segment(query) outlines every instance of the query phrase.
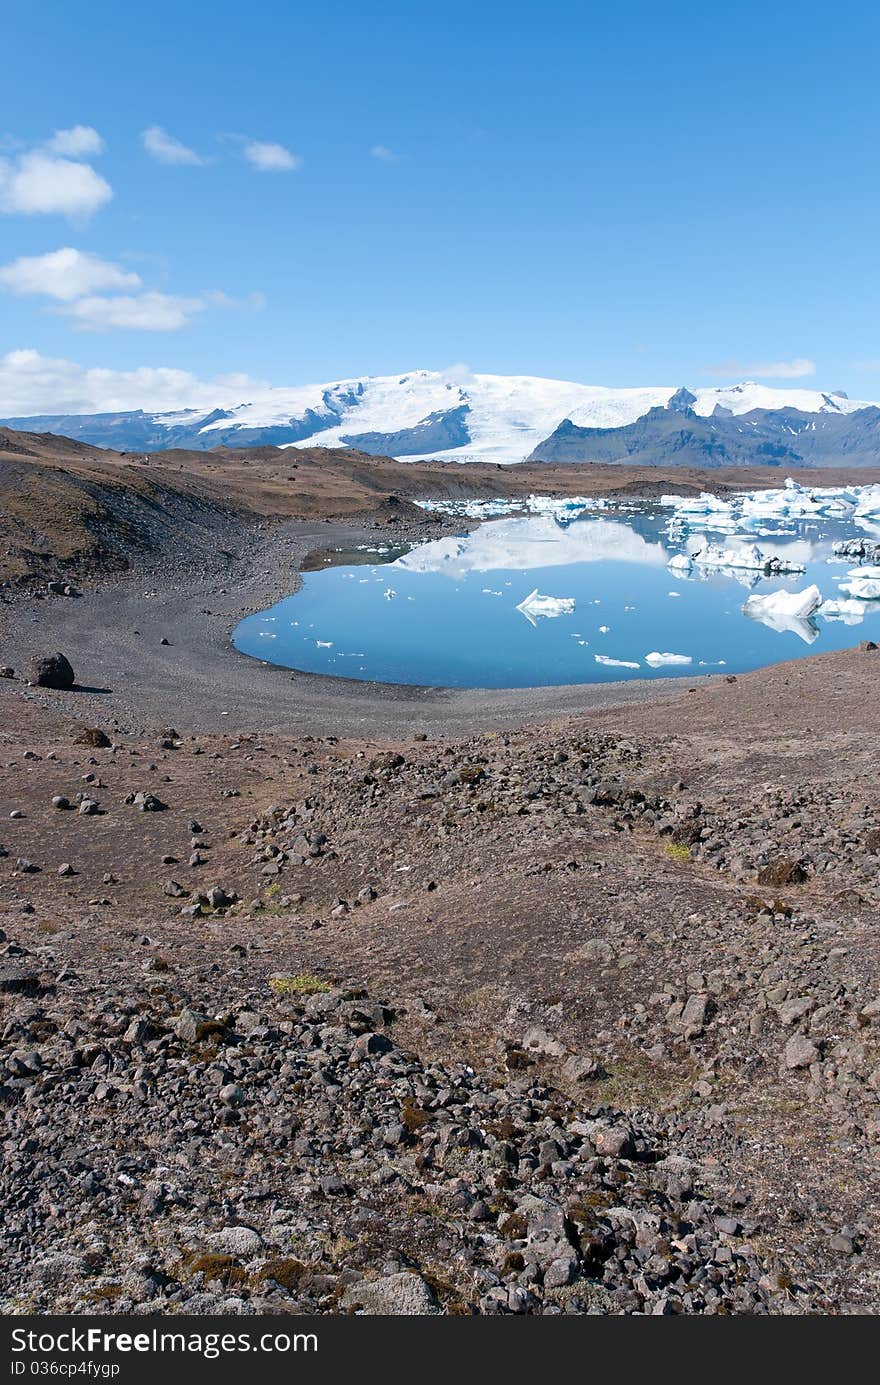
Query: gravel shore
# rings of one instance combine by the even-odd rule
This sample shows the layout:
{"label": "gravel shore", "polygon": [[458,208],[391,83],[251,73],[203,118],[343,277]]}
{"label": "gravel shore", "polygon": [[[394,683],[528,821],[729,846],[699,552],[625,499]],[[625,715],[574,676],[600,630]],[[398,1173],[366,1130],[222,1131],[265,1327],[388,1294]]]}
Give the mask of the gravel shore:
{"label": "gravel shore", "polygon": [[[240,654],[231,643],[231,632],[242,618],[297,590],[300,566],[312,551],[361,543],[435,537],[439,527],[367,528],[322,521],[244,526],[222,536],[218,549],[167,557],[85,591],[80,598],[18,596],[1,627],[3,662],[24,670],[32,658],[58,647],[72,661],[80,687],[73,693],[46,693],[49,703],[81,716],[108,717],[136,730],[170,721],[189,730],[283,732],[348,735],[403,735],[418,731],[466,734],[478,729],[508,727],[562,715],[654,700],[682,692],[680,679],[656,679],[589,685],[503,690],[426,688],[354,681],[286,670]],[[688,686],[719,681],[697,676]]]}

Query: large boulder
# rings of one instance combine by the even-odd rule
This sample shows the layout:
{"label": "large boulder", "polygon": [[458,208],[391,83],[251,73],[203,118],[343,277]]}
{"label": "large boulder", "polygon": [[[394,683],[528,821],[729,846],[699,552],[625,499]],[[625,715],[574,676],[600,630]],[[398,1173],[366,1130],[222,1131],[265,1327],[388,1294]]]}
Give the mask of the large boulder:
{"label": "large boulder", "polygon": [[341,1302],[343,1308],[371,1315],[435,1315],[442,1312],[431,1288],[421,1276],[413,1272],[405,1271],[388,1275],[377,1279],[360,1281],[345,1290]]}
{"label": "large boulder", "polygon": [[74,670],[66,657],[60,651],[36,660],[31,667],[29,681],[32,685],[62,690],[70,689],[74,686],[75,680]]}

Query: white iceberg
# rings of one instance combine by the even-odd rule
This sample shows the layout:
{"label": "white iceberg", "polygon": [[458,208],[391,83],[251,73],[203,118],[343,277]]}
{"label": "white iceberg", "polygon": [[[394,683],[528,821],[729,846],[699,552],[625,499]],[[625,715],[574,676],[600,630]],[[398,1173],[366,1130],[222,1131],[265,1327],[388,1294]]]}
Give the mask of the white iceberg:
{"label": "white iceberg", "polygon": [[727,568],[752,572],[777,573],[789,572],[798,573],[806,571],[804,565],[790,558],[777,554],[765,554],[754,544],[723,548],[717,545],[708,544],[693,555],[693,562],[700,566],[720,569]]}
{"label": "white iceberg", "polygon": [[397,594],[393,588],[389,587],[384,591],[383,595],[386,600],[390,600],[395,598]]}
{"label": "white iceberg", "polygon": [[668,562],[667,566],[670,570],[685,572],[689,572],[692,565],[692,561],[689,555],[683,552],[675,554]]}
{"label": "white iceberg", "polygon": [[660,504],[673,512],[669,522],[670,532],[691,529],[737,530],[771,532],[770,525],[777,531],[800,520],[824,517],[852,519],[854,524],[871,534],[880,532],[880,486],[805,487],[788,478],[783,488],[742,493],[725,500],[705,492],[698,497],[662,496]]}
{"label": "white iceberg", "polygon": [[818,587],[814,584],[799,592],[782,590],[765,595],[754,595],[749,597],[742,609],[746,615],[781,633],[789,632],[795,634],[807,643],[813,643],[818,636],[818,627],[809,618],[822,606],[822,596]]}
{"label": "white iceberg", "polygon": [[653,651],[645,655],[645,662],[653,667],[681,665],[690,665],[692,662],[692,656],[678,654],[666,652]]}
{"label": "white iceberg", "polygon": [[880,599],[880,577],[874,578],[861,576],[840,584],[841,590],[850,596],[862,600],[871,600]]}
{"label": "white iceberg", "polygon": [[866,615],[880,611],[880,600],[860,599],[833,599],[824,601],[818,612],[819,616],[829,620],[839,621],[848,625],[856,625],[861,623]]}
{"label": "white iceberg", "polygon": [[539,589],[535,588],[515,607],[529,620],[532,625],[536,626],[538,617],[547,617],[551,618],[575,613],[575,599],[570,597],[561,598],[540,594]]}
{"label": "white iceberg", "polygon": [[604,655],[596,654],[593,659],[599,664],[604,666],[617,667],[631,669],[640,669],[640,664],[636,662],[621,660]]}
{"label": "white iceberg", "polygon": [[848,580],[840,583],[841,590],[851,597],[863,600],[873,600],[880,599],[880,566],[872,566],[866,565],[850,569],[847,575]]}

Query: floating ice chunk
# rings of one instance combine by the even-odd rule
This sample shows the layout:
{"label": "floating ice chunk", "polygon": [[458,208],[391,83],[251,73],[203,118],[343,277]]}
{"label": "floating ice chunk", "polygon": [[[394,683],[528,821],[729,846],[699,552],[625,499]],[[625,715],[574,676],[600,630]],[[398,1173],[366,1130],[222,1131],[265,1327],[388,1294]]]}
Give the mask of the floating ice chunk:
{"label": "floating ice chunk", "polygon": [[488,594],[494,596],[500,596],[503,594],[500,590],[496,590],[486,587],[481,589],[482,594]]}
{"label": "floating ice chunk", "polygon": [[668,562],[667,567],[672,570],[684,572],[690,571],[692,564],[692,559],[687,553],[676,553]]}
{"label": "floating ice chunk", "polygon": [[742,610],[749,617],[757,620],[780,633],[788,632],[796,634],[807,643],[812,643],[818,636],[818,627],[809,619],[822,605],[822,597],[818,587],[814,584],[799,592],[782,590],[765,595],[754,595],[748,598]]}
{"label": "floating ice chunk", "polygon": [[679,598],[681,595],[681,593],[676,591],[670,591],[666,594],[671,598]]}
{"label": "floating ice chunk", "polygon": [[575,599],[570,597],[563,598],[541,595],[537,587],[515,607],[534,625],[537,625],[537,617],[556,617],[573,613],[575,609]]}
{"label": "floating ice chunk", "polygon": [[678,654],[666,652],[653,651],[645,655],[645,662],[653,667],[681,665],[690,665],[692,662],[692,656]]}
{"label": "floating ice chunk", "polygon": [[390,600],[397,596],[397,592],[393,588],[389,587],[384,591],[383,595],[385,599]]}
{"label": "floating ice chunk", "polygon": [[333,642],[329,641],[316,640],[316,644],[318,648],[333,648]]}
{"label": "floating ice chunk", "polygon": [[848,625],[856,625],[862,622],[866,614],[875,611],[880,611],[880,601],[875,601],[863,599],[834,599],[823,602],[818,612],[819,616],[831,620],[839,621]]}
{"label": "floating ice chunk", "polygon": [[610,633],[611,626],[603,625],[598,627],[599,633],[605,634]]}
{"label": "floating ice chunk", "polygon": [[621,660],[604,655],[599,654],[595,654],[594,659],[599,665],[632,669],[639,669],[641,665],[637,662]]}
{"label": "floating ice chunk", "polygon": [[739,569],[764,573],[805,572],[804,565],[780,555],[765,555],[755,544],[723,548],[712,544],[708,544],[693,555],[693,562],[702,567]]}
{"label": "floating ice chunk", "polygon": [[852,597],[862,600],[873,600],[880,599],[880,569],[874,569],[879,573],[876,577],[860,575],[840,584],[840,589]]}
{"label": "floating ice chunk", "polygon": [[822,597],[818,587],[814,583],[801,592],[793,592],[782,590],[768,594],[751,596],[743,608],[749,612],[764,612],[804,619],[813,614],[822,605]]}

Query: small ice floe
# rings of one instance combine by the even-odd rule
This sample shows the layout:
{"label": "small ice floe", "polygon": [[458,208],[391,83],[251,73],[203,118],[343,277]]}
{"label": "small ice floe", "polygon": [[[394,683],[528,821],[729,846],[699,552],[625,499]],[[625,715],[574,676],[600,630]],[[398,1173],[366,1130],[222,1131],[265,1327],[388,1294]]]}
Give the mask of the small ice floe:
{"label": "small ice floe", "polygon": [[749,597],[742,609],[746,615],[781,633],[787,632],[794,633],[807,643],[813,643],[818,636],[818,628],[810,618],[823,604],[820,589],[814,584],[799,592],[779,591],[764,595],[754,595]]}
{"label": "small ice floe", "polygon": [[397,595],[396,591],[393,588],[389,587],[384,591],[383,595],[386,600],[394,599]]}
{"label": "small ice floe", "polygon": [[841,622],[848,625],[858,625],[864,620],[865,615],[873,611],[880,611],[880,602],[874,600],[852,599],[833,599],[823,602],[817,614],[825,619]]}
{"label": "small ice floe", "polygon": [[848,580],[840,583],[840,589],[851,597],[863,600],[873,600],[880,599],[880,566],[864,566],[852,569],[847,573]]}
{"label": "small ice floe", "polygon": [[333,648],[333,642],[329,641],[316,640],[316,644],[318,648]]}
{"label": "small ice floe", "polygon": [[690,665],[693,661],[691,656],[667,652],[653,651],[645,655],[645,662],[653,667],[684,665]]}
{"label": "small ice floe", "polygon": [[669,591],[667,594],[669,598],[679,598],[681,595],[681,593],[677,591]]}
{"label": "small ice floe", "polygon": [[709,568],[743,570],[751,572],[763,572],[766,576],[787,572],[805,572],[804,565],[778,555],[766,555],[754,544],[723,548],[718,545],[707,544],[693,555],[693,562],[699,566]]}
{"label": "small ice floe", "polygon": [[691,557],[686,553],[682,552],[676,554],[668,561],[667,566],[671,570],[685,573],[691,571],[692,563]]}
{"label": "small ice floe", "polygon": [[727,661],[725,660],[712,661],[700,660],[698,665],[701,667],[726,667]]}
{"label": "small ice floe", "polygon": [[631,661],[621,660],[601,654],[595,654],[594,658],[597,663],[604,666],[625,668],[630,669],[640,669],[640,664],[636,661]]}
{"label": "small ice floe", "polygon": [[499,590],[495,590],[487,587],[481,589],[482,594],[486,594],[498,597],[502,596],[503,593]]}
{"label": "small ice floe", "polygon": [[599,633],[605,634],[610,633],[611,626],[603,625],[598,627]]}
{"label": "small ice floe", "polygon": [[537,587],[515,607],[536,627],[538,617],[556,617],[573,613],[575,609],[575,599],[570,597],[563,598],[541,595]]}

